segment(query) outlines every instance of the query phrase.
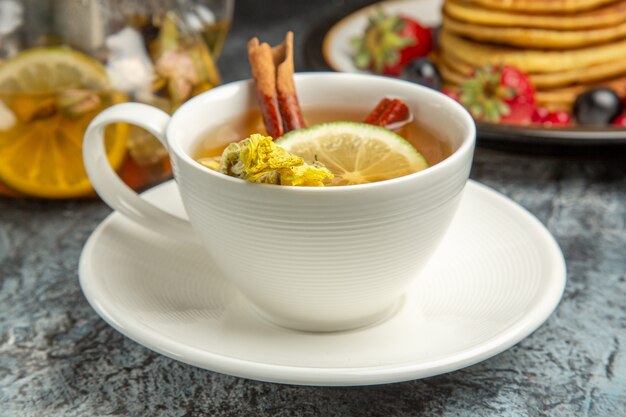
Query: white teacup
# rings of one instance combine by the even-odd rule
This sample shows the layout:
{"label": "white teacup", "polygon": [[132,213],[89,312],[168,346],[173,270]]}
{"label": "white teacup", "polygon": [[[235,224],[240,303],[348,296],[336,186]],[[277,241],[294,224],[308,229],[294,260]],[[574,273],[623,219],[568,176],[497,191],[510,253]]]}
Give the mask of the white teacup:
{"label": "white teacup", "polygon": [[[355,328],[380,320],[391,312],[438,246],[456,210],[469,174],[475,141],[475,126],[469,114],[457,103],[440,93],[405,81],[377,76],[336,73],[308,73],[295,76],[302,108],[327,106],[372,109],[384,95],[402,97],[412,110],[417,120],[453,147],[452,156],[421,172],[377,183],[339,187],[293,187],[248,183],[205,168],[191,157],[203,135],[256,106],[256,96],[251,81],[234,82],[203,93],[185,104],[171,117],[160,110],[143,104],[127,103],[111,107],[96,117],[87,130],[84,141],[84,161],[95,190],[110,206],[141,225],[177,239],[201,239],[209,253],[225,275],[245,296],[261,316],[281,326],[308,331],[333,331]],[[115,122],[128,122],[149,130],[166,146],[173,164],[175,177],[190,223],[172,215],[144,200],[123,183],[107,163],[102,140],[104,127]]]}

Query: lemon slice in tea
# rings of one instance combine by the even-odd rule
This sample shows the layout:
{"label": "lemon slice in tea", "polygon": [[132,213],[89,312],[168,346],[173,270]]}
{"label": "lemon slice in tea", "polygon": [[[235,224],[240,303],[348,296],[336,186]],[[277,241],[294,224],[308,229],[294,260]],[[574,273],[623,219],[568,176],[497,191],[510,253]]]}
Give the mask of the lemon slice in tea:
{"label": "lemon slice in tea", "polygon": [[[82,196],[90,193],[92,189],[82,162],[82,140],[85,129],[96,114],[108,106],[125,100],[123,94],[111,92],[106,70],[99,62],[69,48],[50,47],[32,49],[19,54],[0,65],[0,98],[5,117],[0,126],[0,181],[21,193],[31,196],[51,198],[64,198]],[[105,142],[108,159],[115,170],[120,166],[126,154],[127,125],[118,124],[108,129]]]}
{"label": "lemon slice in tea", "polygon": [[403,138],[390,130],[369,124],[350,122],[329,122],[290,132],[278,139],[276,144],[312,163],[317,160],[323,163],[335,176],[329,185],[351,185],[382,181],[414,173],[428,167],[427,161],[412,145]]}

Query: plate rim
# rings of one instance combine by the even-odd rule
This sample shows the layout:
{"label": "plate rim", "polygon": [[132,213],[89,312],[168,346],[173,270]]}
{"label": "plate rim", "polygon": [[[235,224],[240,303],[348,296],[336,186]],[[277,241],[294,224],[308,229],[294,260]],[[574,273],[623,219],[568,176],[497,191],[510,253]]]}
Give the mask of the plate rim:
{"label": "plate rim", "polygon": [[[204,369],[229,375],[262,381],[286,384],[323,386],[358,386],[401,382],[429,377],[461,369],[487,359],[508,349],[531,334],[549,318],[561,300],[566,282],[566,265],[561,249],[553,236],[535,216],[506,196],[482,184],[469,180],[465,191],[478,192],[514,212],[534,227],[537,233],[541,234],[553,260],[549,289],[539,296],[532,308],[510,326],[478,345],[426,363],[418,364],[407,363],[377,366],[337,367],[332,368],[270,364],[218,354],[187,345],[162,335],[153,328],[136,320],[123,318],[123,308],[108,307],[102,303],[102,296],[98,294],[98,283],[93,281],[95,274],[90,272],[90,259],[100,237],[110,225],[122,216],[119,212],[112,212],[99,224],[89,237],[81,253],[79,263],[79,281],[82,292],[90,305],[102,319],[123,335],[149,349],[175,360]],[[173,179],[147,191],[142,194],[151,197],[174,185]]]}

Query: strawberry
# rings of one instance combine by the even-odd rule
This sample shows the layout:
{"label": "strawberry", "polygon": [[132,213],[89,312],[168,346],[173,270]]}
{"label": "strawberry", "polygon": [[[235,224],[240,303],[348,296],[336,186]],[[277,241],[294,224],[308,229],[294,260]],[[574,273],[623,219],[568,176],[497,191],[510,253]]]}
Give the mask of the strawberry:
{"label": "strawberry", "polygon": [[475,119],[483,121],[518,124],[526,124],[531,123],[533,114],[536,109],[534,88],[527,75],[518,69],[509,65],[497,66],[490,65],[476,70],[474,77],[461,85],[461,92],[460,101],[472,114]]}
{"label": "strawberry", "polygon": [[370,18],[363,37],[352,38],[352,43],[355,50],[355,65],[361,69],[368,69],[376,73],[396,76],[400,74],[406,65],[413,60],[427,55],[432,50],[432,38],[431,31],[409,17],[402,15],[388,16],[383,11],[379,11]]}

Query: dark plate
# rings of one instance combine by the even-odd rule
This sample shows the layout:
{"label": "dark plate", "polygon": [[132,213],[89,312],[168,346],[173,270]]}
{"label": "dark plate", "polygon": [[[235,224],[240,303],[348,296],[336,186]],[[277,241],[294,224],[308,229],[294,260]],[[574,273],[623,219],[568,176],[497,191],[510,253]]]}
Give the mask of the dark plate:
{"label": "dark plate", "polygon": [[[610,128],[577,127],[567,128],[552,128],[532,127],[487,123],[478,123],[477,124],[478,134],[478,145],[494,148],[518,151],[548,153],[558,152],[563,153],[595,152],[614,151],[617,147],[622,151],[626,150],[626,129]],[[325,36],[335,23],[347,15],[374,2],[367,1],[355,6],[340,7],[331,17],[325,19],[315,27],[306,40],[304,50],[307,69],[317,71],[333,71],[324,60],[322,52],[322,44]]]}
{"label": "dark plate", "polygon": [[626,151],[626,129],[621,129],[608,127],[604,128],[584,127],[558,128],[548,128],[520,126],[477,122],[478,144],[489,147],[519,151],[542,152],[567,151],[568,153],[587,152],[591,149],[599,151],[613,151],[616,147]]}

